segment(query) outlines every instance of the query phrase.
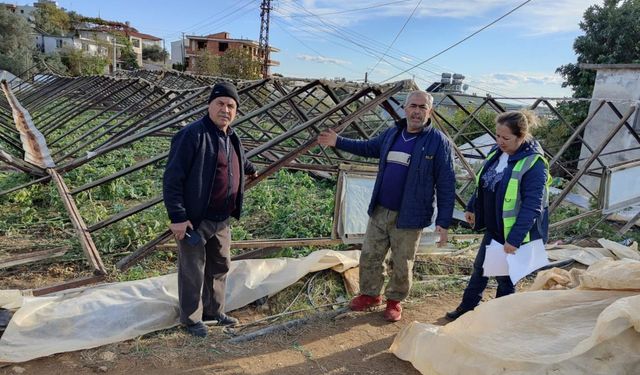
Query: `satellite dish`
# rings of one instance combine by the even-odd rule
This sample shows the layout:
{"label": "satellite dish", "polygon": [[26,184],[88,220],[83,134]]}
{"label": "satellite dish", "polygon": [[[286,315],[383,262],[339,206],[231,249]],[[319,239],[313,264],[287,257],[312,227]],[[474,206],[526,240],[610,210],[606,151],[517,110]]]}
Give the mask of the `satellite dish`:
{"label": "satellite dish", "polygon": [[462,86],[462,90],[466,92],[469,87],[469,85],[467,84],[463,84]]}

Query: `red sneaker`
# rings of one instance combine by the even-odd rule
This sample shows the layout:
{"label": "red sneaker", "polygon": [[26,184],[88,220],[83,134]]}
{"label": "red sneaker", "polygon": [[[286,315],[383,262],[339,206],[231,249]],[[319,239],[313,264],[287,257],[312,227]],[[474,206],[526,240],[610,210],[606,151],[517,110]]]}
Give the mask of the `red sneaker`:
{"label": "red sneaker", "polygon": [[402,308],[399,301],[391,300],[387,300],[386,308],[384,312],[384,317],[387,321],[394,322],[401,320]]}
{"label": "red sneaker", "polygon": [[363,311],[375,306],[380,305],[382,301],[382,297],[380,295],[376,296],[363,295],[359,295],[351,300],[349,306],[351,310],[356,311]]}

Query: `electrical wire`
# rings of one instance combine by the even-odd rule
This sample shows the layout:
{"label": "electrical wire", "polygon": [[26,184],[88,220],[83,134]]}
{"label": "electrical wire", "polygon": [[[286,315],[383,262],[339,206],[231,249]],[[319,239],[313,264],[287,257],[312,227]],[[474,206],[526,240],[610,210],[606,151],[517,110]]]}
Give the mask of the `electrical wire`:
{"label": "electrical wire", "polygon": [[486,25],[459,41],[417,64],[399,73],[380,82],[383,83],[395,78],[414,69],[431,60],[439,56],[457,46],[481,32],[508,16],[533,0],[525,0],[525,1],[493,21]]}
{"label": "electrical wire", "polygon": [[399,31],[396,35],[391,43],[377,62],[370,71],[371,72],[375,71],[374,70],[382,60],[383,58],[387,56],[388,51],[393,47],[398,38],[404,30],[408,23],[411,19],[422,2],[422,0],[419,0],[418,2],[409,16]]}
{"label": "electrical wire", "polygon": [[[334,33],[326,32],[327,34],[337,38],[343,39],[363,49],[368,55],[379,58],[381,51],[376,48],[378,47],[371,44],[380,44],[380,43],[359,33],[343,28],[323,19],[305,8],[299,4],[293,3],[297,7],[313,16],[324,26],[334,31]],[[505,97],[507,96],[489,89],[468,83],[468,86],[493,94],[496,97]],[[440,73],[424,68],[422,65],[416,67],[417,68],[439,78]],[[315,29],[324,29],[317,24],[310,23],[307,21],[301,21],[306,25]],[[403,64],[410,64],[406,61],[394,56],[386,55]],[[405,70],[393,64],[386,60],[383,55],[383,61],[395,68],[399,70]],[[416,75],[413,79],[418,78],[431,85],[432,81],[423,79]],[[397,51],[406,56],[415,57],[396,49]],[[283,17],[288,17],[285,13]],[[361,41],[355,41],[354,38]],[[471,81],[471,77],[467,77]]]}
{"label": "electrical wire", "polygon": [[367,10],[377,8],[384,7],[400,3],[403,3],[412,1],[414,0],[399,0],[399,1],[377,4],[366,7],[349,9],[341,11],[322,13],[316,13],[312,15],[289,15],[288,17],[292,18],[303,17],[310,17],[330,15],[335,15],[355,12],[363,10]]}

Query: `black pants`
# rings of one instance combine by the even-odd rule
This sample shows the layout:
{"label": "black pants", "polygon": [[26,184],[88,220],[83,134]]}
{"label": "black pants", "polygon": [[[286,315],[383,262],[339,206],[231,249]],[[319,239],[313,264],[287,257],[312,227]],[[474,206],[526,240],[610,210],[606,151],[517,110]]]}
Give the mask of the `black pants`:
{"label": "black pants", "polygon": [[226,278],[230,267],[230,243],[231,239],[229,223],[229,219],[221,222],[217,222],[206,220],[201,223],[197,231],[203,239],[202,243],[195,246],[189,245],[185,239],[178,241],[178,290],[180,309],[180,322],[189,325],[201,321],[203,315],[216,316],[224,313],[225,299]]}
{"label": "black pants", "polygon": [[[483,277],[483,264],[485,259],[486,247],[491,241],[492,239],[489,234],[485,234],[474,262],[472,275],[464,292],[462,301],[459,307],[464,310],[473,310],[480,302],[488,282],[488,277]],[[498,286],[496,294],[496,298],[508,295],[515,292],[515,287],[509,276],[496,276]]]}

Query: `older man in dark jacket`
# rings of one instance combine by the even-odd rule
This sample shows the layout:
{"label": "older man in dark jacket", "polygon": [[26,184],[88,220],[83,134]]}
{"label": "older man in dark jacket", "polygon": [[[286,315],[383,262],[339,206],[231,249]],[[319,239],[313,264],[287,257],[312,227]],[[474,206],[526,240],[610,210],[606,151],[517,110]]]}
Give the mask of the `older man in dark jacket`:
{"label": "older man in dark jacket", "polygon": [[207,330],[202,320],[215,320],[220,325],[236,325],[238,320],[224,313],[226,278],[230,263],[230,217],[240,218],[244,186],[244,175],[257,176],[254,166],[245,158],[243,148],[239,138],[230,126],[235,118],[239,100],[235,86],[224,81],[215,85],[210,95],[207,115],[183,128],[173,137],[163,182],[164,202],[171,222],[170,228],[178,244],[178,280],[180,312],[180,320],[190,334],[200,337],[207,336]]}
{"label": "older man in dark jacket", "polygon": [[321,145],[331,146],[360,156],[380,158],[379,168],[368,212],[370,217],[361,254],[360,265],[360,294],[349,303],[352,310],[363,311],[382,302],[381,292],[384,284],[384,260],[390,248],[393,268],[385,293],[387,300],[385,319],[394,322],[400,320],[402,310],[400,302],[408,296],[411,287],[413,262],[423,228],[431,225],[434,211],[434,196],[437,196],[436,230],[440,235],[440,245],[447,243],[447,229],[451,223],[455,196],[455,178],[449,140],[438,130],[431,126],[430,116],[434,99],[425,91],[410,92],[405,101],[405,118],[373,139],[366,141],[359,141],[337,136],[334,131],[325,131],[317,137]]}

